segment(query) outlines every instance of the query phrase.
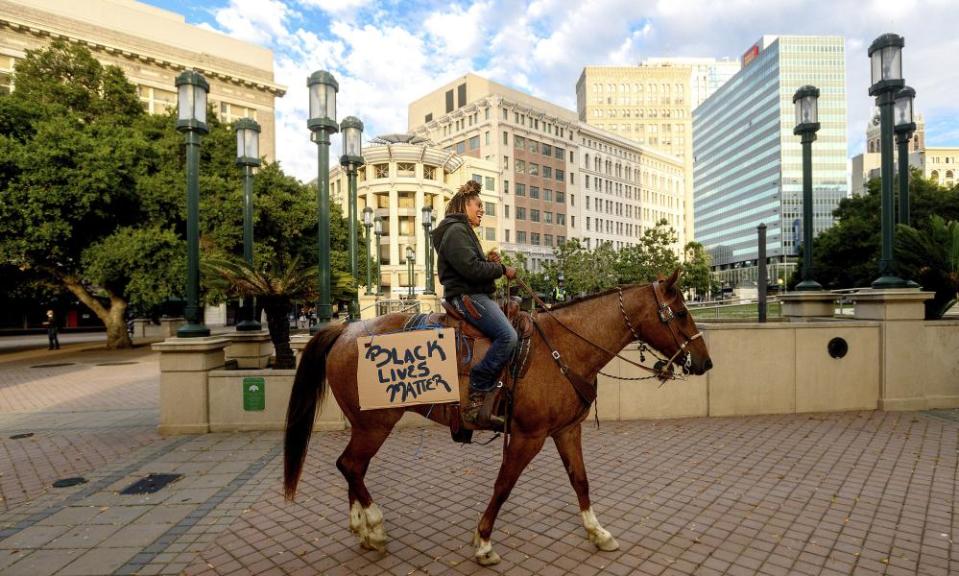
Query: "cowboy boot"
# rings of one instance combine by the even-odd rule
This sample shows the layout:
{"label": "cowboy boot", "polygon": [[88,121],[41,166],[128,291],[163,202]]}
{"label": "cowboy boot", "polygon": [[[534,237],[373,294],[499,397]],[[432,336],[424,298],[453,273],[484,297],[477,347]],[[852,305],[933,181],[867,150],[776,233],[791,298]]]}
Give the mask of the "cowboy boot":
{"label": "cowboy boot", "polygon": [[485,403],[495,395],[496,390],[495,388],[487,392],[474,390],[470,390],[468,403],[462,414],[463,421],[468,424],[482,428],[492,427],[497,429],[501,429],[505,427],[505,419],[501,416],[490,413],[488,418],[481,418],[481,412]]}

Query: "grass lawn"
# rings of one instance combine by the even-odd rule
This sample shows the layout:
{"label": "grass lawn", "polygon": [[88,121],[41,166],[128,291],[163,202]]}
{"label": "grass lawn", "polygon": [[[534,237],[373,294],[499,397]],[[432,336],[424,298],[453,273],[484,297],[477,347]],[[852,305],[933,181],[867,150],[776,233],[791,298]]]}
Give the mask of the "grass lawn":
{"label": "grass lawn", "polygon": [[[758,303],[750,303],[748,304],[730,305],[709,307],[695,308],[690,309],[695,320],[699,321],[722,320],[758,320]],[[778,302],[770,302],[767,307],[767,318],[781,318],[781,304]]]}

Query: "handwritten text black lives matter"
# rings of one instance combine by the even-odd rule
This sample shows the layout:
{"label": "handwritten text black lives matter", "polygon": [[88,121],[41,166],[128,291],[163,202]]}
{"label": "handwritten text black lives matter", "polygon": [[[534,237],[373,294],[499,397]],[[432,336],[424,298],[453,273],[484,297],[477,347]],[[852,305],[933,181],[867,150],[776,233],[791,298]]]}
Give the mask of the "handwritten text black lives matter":
{"label": "handwritten text black lives matter", "polygon": [[429,361],[432,357],[445,362],[447,355],[437,339],[431,339],[426,342],[409,348],[383,347],[376,344],[370,344],[365,353],[365,359],[376,364],[378,382],[385,385],[391,403],[417,399],[420,395],[444,388],[447,393],[452,391],[451,385],[439,374],[433,374]]}

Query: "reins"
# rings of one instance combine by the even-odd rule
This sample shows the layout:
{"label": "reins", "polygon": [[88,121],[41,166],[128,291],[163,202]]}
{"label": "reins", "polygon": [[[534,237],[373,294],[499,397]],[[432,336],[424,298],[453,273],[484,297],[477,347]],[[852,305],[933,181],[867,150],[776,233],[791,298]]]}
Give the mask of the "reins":
{"label": "reins", "polygon": [[[690,338],[683,334],[685,341],[681,345],[670,322],[674,316],[668,305],[661,302],[658,291],[653,284],[653,290],[657,303],[661,321],[668,325],[678,347],[677,352],[668,360],[664,359],[647,347],[630,321],[625,309],[622,288],[617,288],[619,292],[620,307],[626,325],[633,335],[635,340],[640,342],[641,361],[645,360],[644,352],[648,349],[658,358],[657,367],[649,367],[628,358],[588,339],[571,328],[554,315],[548,305],[544,303],[525,281],[517,277],[516,282],[530,294],[535,303],[539,305],[548,315],[567,331],[581,340],[602,351],[612,358],[618,358],[634,366],[651,373],[648,377],[622,377],[601,372],[598,373],[604,376],[616,379],[633,381],[657,378],[664,382],[669,379],[678,379],[671,367],[678,355],[684,352],[689,343],[701,337],[701,332]],[[554,359],[560,367],[562,373],[568,377],[572,373],[568,366],[562,363],[559,353],[547,340],[543,331],[534,319],[534,325],[550,349]],[[668,317],[664,315],[664,310],[668,312]]]}

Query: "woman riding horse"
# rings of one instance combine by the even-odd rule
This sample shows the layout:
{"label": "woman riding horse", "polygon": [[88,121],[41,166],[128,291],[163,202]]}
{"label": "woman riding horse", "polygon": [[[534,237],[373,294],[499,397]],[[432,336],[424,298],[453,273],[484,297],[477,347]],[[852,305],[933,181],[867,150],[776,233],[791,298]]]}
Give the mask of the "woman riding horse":
{"label": "woman riding horse", "polygon": [[504,313],[492,298],[495,288],[494,280],[502,276],[512,279],[516,274],[515,268],[501,264],[499,255],[493,250],[484,257],[481,245],[473,229],[481,224],[484,213],[479,184],[472,180],[459,188],[446,207],[446,216],[432,233],[431,237],[437,249],[439,278],[444,288],[444,296],[468,322],[492,339],[491,346],[482,360],[471,368],[469,403],[463,413],[464,421],[484,427],[489,425],[502,426],[504,422],[501,416],[491,416],[488,422],[478,421],[478,415],[487,395],[495,389],[497,377],[516,347],[517,334]]}

